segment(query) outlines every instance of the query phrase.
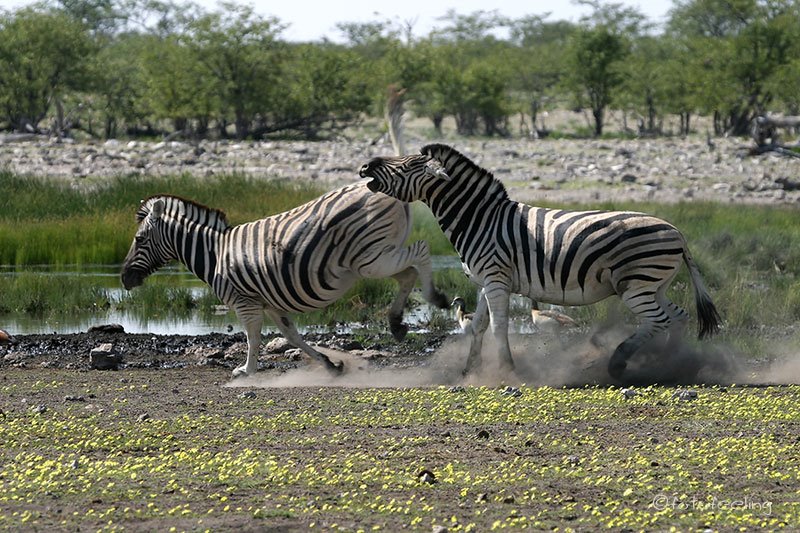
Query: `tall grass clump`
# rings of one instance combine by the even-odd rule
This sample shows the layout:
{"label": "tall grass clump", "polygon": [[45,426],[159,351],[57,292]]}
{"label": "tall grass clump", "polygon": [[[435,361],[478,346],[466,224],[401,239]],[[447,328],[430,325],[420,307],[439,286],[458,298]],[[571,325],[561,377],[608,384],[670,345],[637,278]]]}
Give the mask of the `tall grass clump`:
{"label": "tall grass clump", "polygon": [[143,285],[131,291],[124,292],[115,304],[116,308],[122,310],[151,317],[188,316],[198,307],[198,302],[193,295],[192,289],[184,286],[176,286],[169,280],[156,277],[152,277]]}
{"label": "tall grass clump", "polygon": [[0,314],[11,313],[22,313],[38,317],[55,314],[90,312],[108,309],[111,304],[106,290],[96,285],[93,281],[81,277],[24,272],[13,276],[0,276]]}
{"label": "tall grass clump", "polygon": [[135,213],[141,200],[156,194],[171,194],[184,197],[225,211],[232,225],[254,220],[292,208],[320,195],[324,190],[315,185],[299,184],[234,175],[198,178],[187,175],[164,177],[121,176],[115,178],[87,179],[79,182],[20,175],[0,171],[0,264],[19,266],[47,264],[119,264],[126,254],[135,230]]}

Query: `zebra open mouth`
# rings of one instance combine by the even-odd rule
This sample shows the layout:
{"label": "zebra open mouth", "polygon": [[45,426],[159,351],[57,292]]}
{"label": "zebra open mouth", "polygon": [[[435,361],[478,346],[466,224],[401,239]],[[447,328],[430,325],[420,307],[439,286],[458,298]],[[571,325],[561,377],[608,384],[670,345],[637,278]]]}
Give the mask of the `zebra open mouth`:
{"label": "zebra open mouth", "polygon": [[368,189],[372,192],[379,192],[379,184],[377,179],[376,178],[372,178],[366,185]]}

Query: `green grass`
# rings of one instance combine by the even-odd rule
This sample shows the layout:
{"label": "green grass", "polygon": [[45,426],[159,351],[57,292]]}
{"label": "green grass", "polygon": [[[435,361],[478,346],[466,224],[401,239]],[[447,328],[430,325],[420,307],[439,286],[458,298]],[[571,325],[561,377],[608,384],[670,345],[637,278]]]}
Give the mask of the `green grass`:
{"label": "green grass", "polygon": [[264,180],[238,175],[232,175],[197,178],[186,175],[163,177],[126,176],[73,183],[65,180],[22,176],[0,170],[0,264],[12,266],[82,264],[121,264],[130,245],[136,226],[134,215],[140,201],[155,194],[172,194],[185,197],[224,211],[233,225],[287,210],[322,194],[324,190],[309,184],[297,185],[275,180]]}
{"label": "green grass", "polygon": [[52,314],[55,311],[62,314],[91,311],[102,312],[111,306],[107,292],[92,281],[81,277],[71,277],[27,272],[14,276],[0,276],[0,315],[7,313],[22,313],[38,317]]}

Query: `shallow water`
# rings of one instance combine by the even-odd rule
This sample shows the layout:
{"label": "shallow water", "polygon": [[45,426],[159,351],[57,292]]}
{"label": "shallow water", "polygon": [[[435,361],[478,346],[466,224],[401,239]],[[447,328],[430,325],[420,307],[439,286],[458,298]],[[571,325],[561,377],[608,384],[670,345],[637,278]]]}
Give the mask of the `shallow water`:
{"label": "shallow water", "polygon": [[[141,312],[130,312],[114,310],[40,318],[20,313],[0,314],[0,327],[16,334],[67,334],[87,331],[92,326],[107,324],[121,324],[128,333],[138,333],[196,335],[211,333],[235,333],[243,330],[234,313],[223,309],[215,315],[197,311],[180,316],[141,316]],[[26,272],[45,273],[55,276],[86,276],[108,291],[111,300],[116,302],[124,291],[119,280],[120,265],[95,265],[78,269],[43,266],[26,269]],[[178,286],[190,288],[197,298],[207,287],[191,273],[177,267],[168,267],[160,270],[151,277],[159,277],[159,283],[170,282]],[[404,320],[415,332],[423,333],[432,316],[439,311],[424,302],[415,308],[405,312]],[[331,326],[320,324],[304,324],[297,320],[300,333],[317,332],[351,333],[355,330],[371,329],[371,324],[350,323]],[[510,333],[530,333],[534,331],[528,317],[514,319],[510,325]],[[454,257],[433,257],[433,269],[460,268],[459,260]],[[512,308],[527,309],[527,299],[512,296]],[[0,275],[9,276],[18,275],[18,271],[11,267],[0,266]],[[265,320],[263,333],[278,332],[276,327]],[[459,332],[454,317],[454,332]]]}

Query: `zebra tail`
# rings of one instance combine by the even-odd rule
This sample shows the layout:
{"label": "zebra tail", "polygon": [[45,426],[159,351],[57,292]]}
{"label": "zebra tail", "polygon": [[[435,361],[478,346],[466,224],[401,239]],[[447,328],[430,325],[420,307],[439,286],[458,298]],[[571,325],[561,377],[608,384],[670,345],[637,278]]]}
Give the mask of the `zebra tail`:
{"label": "zebra tail", "polygon": [[688,268],[693,285],[698,316],[698,337],[701,339],[712,336],[718,332],[721,322],[721,318],[704,283],[698,267],[686,249],[683,254],[683,258]]}

